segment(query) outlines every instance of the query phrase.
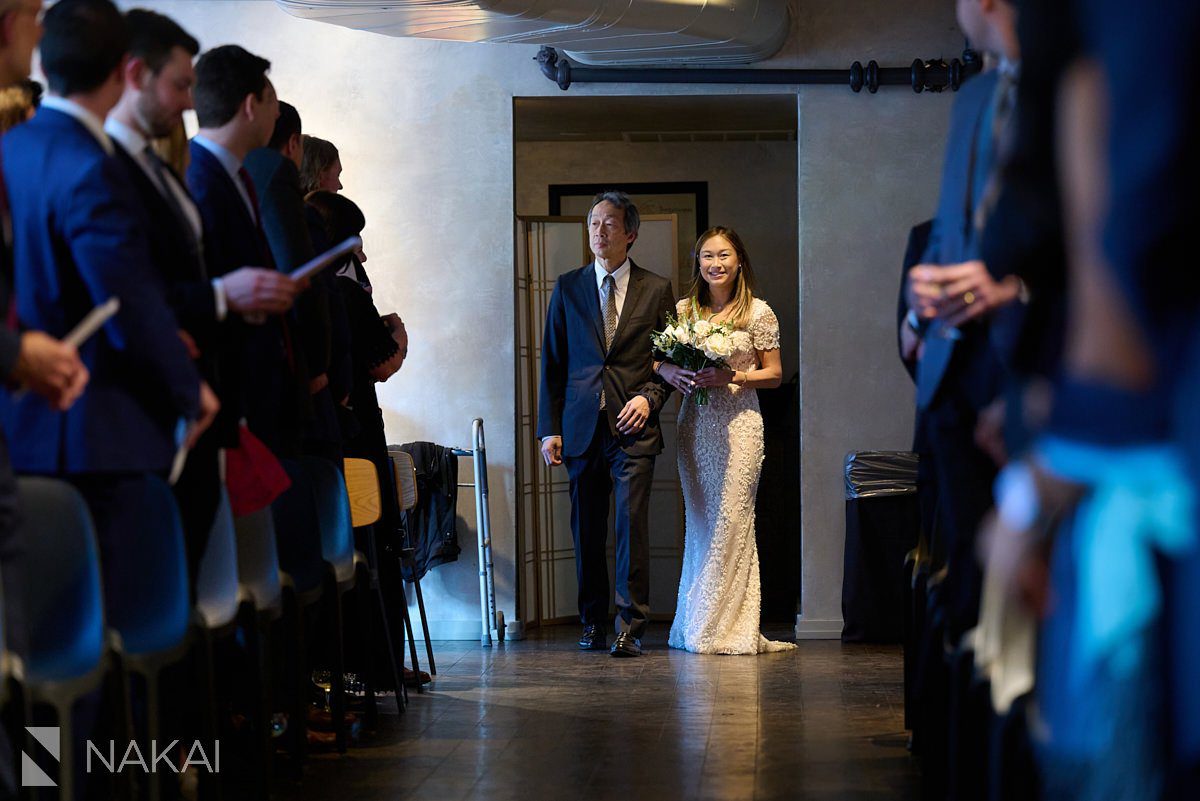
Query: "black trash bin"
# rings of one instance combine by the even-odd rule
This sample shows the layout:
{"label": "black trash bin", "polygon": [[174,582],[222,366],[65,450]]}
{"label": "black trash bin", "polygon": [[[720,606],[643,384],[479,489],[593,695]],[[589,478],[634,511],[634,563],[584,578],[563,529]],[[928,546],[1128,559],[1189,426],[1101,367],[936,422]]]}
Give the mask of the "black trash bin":
{"label": "black trash bin", "polygon": [[899,643],[903,641],[907,578],[905,567],[905,556],[916,546],[919,534],[920,514],[916,491],[917,477],[917,454],[909,452],[887,451],[865,451],[848,453],[845,462],[846,514],[842,600],[843,627],[842,640],[848,642]]}

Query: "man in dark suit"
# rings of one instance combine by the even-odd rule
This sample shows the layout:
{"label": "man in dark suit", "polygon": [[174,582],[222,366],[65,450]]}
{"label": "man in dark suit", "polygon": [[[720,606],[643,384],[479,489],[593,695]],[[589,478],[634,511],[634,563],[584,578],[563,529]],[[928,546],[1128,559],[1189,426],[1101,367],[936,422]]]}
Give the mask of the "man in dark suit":
{"label": "man in dark suit", "polygon": [[976,533],[992,501],[991,486],[996,474],[996,464],[974,442],[978,414],[997,397],[1003,380],[1002,366],[992,348],[985,313],[1019,300],[1022,285],[1014,275],[997,282],[979,258],[979,236],[997,188],[996,149],[1011,116],[1019,56],[1015,10],[1006,0],[963,0],[958,3],[959,23],[974,46],[1000,59],[1000,66],[969,81],[958,93],[953,109],[937,213],[923,261],[909,271],[908,300],[915,317],[932,322],[924,333],[921,354],[917,367],[917,407],[924,421],[937,484],[940,532],[944,534],[948,568],[946,586],[948,631],[954,641],[977,621],[981,577],[975,554]]}
{"label": "man in dark suit", "polygon": [[[0,163],[0,312],[7,318],[0,325],[0,382],[7,386],[23,386],[35,392],[53,407],[66,411],[87,385],[88,374],[74,347],[40,331],[19,331],[13,312],[12,283],[13,275],[11,225],[3,167]],[[7,441],[0,429],[0,586],[4,594],[4,645],[11,653],[26,655],[26,630],[22,604],[23,548],[18,538],[18,509],[16,485],[9,459]],[[42,34],[37,19],[42,7],[41,0],[0,0],[0,87],[10,86],[28,78],[32,54]],[[17,791],[13,752],[5,729],[0,726],[0,797],[16,797]]]}
{"label": "man in dark suit", "polygon": [[616,492],[616,595],[618,636],[610,652],[617,657],[639,656],[648,618],[649,567],[648,508],[654,460],[664,447],[658,417],[671,388],[653,372],[650,332],[663,329],[674,306],[670,282],[633,264],[626,253],[637,237],[640,219],[636,207],[623,192],[603,192],[594,199],[588,215],[589,241],[596,261],[559,277],[549,303],[543,344],[538,429],[544,460],[551,466],[566,464],[571,486],[572,520],[579,586],[579,608],[584,630],[578,646],[588,651],[606,648],[606,620],[609,597],[606,552],[608,505],[615,484]]}
{"label": "man in dark suit", "polygon": [[[280,101],[280,115],[268,146],[256,149],[247,154],[245,166],[258,192],[264,230],[277,268],[285,273],[296,269],[315,255],[299,173],[303,150],[301,118],[294,106]],[[332,340],[330,298],[334,271],[328,270],[312,280],[310,286],[297,298],[296,307],[290,318],[302,344],[306,369],[310,376],[308,388],[314,417],[304,431],[304,449],[306,453],[326,458],[342,469],[341,434],[329,384]]]}
{"label": "man in dark suit", "polygon": [[[268,143],[280,111],[274,88],[266,76],[270,63],[232,44],[207,51],[196,64],[195,107],[201,131],[190,144],[191,161],[186,180],[203,218],[205,260],[209,276],[224,277],[246,264],[275,268],[262,225],[257,189],[243,165],[247,153]],[[222,327],[220,351],[223,399],[237,411],[233,421],[244,416],[251,431],[278,455],[291,456],[298,454],[302,400],[307,398],[299,383],[305,381],[298,342],[283,315],[244,315]]]}
{"label": "man in dark suit", "polygon": [[166,287],[150,261],[142,212],[101,120],[121,96],[128,39],[121,13],[107,0],[61,0],[46,13],[40,60],[51,90],[33,120],[8,133],[2,143],[15,237],[15,280],[18,314],[23,323],[60,336],[71,330],[96,305],[114,297],[121,303],[118,315],[79,347],[91,375],[88,391],[67,413],[55,410],[27,394],[8,394],[4,404],[4,422],[12,447],[13,464],[17,471],[64,476],[80,489],[93,513],[106,588],[136,583],[125,535],[138,512],[145,472],[166,475],[181,444],[191,445],[213,419],[219,406],[215,396],[197,374],[166,298]]}
{"label": "man in dark suit", "polygon": [[[276,271],[244,266],[220,278],[209,279],[204,261],[202,218],[182,179],[153,151],[148,140],[166,136],[182,124],[182,113],[191,107],[195,72],[192,60],[199,50],[198,42],[168,17],[136,8],[125,15],[130,37],[130,57],[124,68],[124,92],[107,119],[105,129],[113,141],[117,155],[128,169],[130,180],[150,224],[147,229],[152,262],[166,284],[171,305],[195,349],[196,364],[204,378],[220,393],[219,336],[226,317],[231,313],[281,313],[287,309],[294,294],[293,282]],[[220,497],[219,449],[236,445],[236,431],[227,423],[224,428],[215,426],[197,441],[174,488],[187,536],[189,564],[194,579]]]}

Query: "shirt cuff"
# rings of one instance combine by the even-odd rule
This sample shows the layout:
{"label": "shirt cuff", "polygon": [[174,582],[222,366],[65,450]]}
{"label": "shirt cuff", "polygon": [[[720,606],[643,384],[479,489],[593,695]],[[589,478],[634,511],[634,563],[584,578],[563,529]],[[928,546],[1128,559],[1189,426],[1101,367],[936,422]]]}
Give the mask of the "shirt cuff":
{"label": "shirt cuff", "polygon": [[547,440],[556,437],[561,437],[561,434],[553,434],[542,437],[539,442],[543,443]]}
{"label": "shirt cuff", "polygon": [[211,282],[213,290],[216,314],[217,322],[224,321],[228,313],[228,305],[222,278],[214,278]]}

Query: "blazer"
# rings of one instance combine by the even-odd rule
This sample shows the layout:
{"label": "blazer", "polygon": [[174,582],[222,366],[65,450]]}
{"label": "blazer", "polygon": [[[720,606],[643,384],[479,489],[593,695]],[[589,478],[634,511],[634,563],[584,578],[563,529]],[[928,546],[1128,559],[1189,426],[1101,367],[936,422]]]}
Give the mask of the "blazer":
{"label": "blazer", "polygon": [[[272,148],[259,148],[248,154],[245,165],[258,192],[264,230],[275,264],[280,270],[291,272],[315,255],[313,239],[310,235],[299,172],[294,163]],[[290,318],[303,346],[306,369],[309,375],[315,376],[329,372],[331,331],[329,300],[331,285],[328,276],[332,274],[332,269],[326,271],[298,297]]]}
{"label": "blazer", "polygon": [[176,432],[180,417],[195,419],[198,415],[199,376],[178,333],[180,326],[167,301],[167,287],[153,266],[145,233],[148,223],[132,189],[130,175],[118,159],[110,156],[82,124],[59,110],[42,108],[33,120],[10,131],[1,142],[15,238],[14,269],[18,315],[23,324],[62,338],[96,305],[116,296],[122,305],[118,314],[80,348],[80,357],[91,373],[87,391],[67,413],[56,411],[29,393],[7,393],[4,399],[4,424],[9,438],[14,469],[36,473],[168,470],[176,449]]}
{"label": "blazer", "polygon": [[[675,311],[670,281],[631,263],[629,283],[611,350],[605,353],[602,317],[593,263],[559,276],[549,303],[543,342],[541,384],[537,436],[562,435],[565,456],[583,455],[593,439],[600,410],[600,394],[603,389],[609,426],[624,451],[632,455],[658,454],[664,448],[658,415],[672,388],[654,373],[650,333],[665,328],[667,315]],[[637,435],[617,436],[616,419],[623,406],[636,394],[647,398],[651,412],[644,429]]]}
{"label": "blazer", "polygon": [[[243,416],[253,432],[278,455],[296,455],[299,441],[300,389],[294,362],[289,363],[287,332],[280,317],[271,317],[260,324],[251,324],[232,313],[222,326],[218,357],[223,367],[221,394],[223,427],[235,426]],[[193,140],[190,144],[191,159],[187,174],[187,182],[200,210],[204,225],[204,252],[209,276],[219,277],[245,266],[272,267],[272,258],[233,180],[213,154]]]}
{"label": "blazer", "polygon": [[[980,257],[980,248],[970,214],[981,188],[972,178],[979,168],[975,157],[983,125],[996,88],[998,73],[994,70],[969,80],[959,91],[953,107],[937,211],[922,262],[937,264],[952,264]],[[971,407],[978,409],[990,402],[998,390],[999,364],[990,348],[986,321],[973,322],[960,328],[958,340],[949,338],[943,325],[935,320],[925,336],[923,355],[917,367],[917,407],[927,409],[944,385],[952,392],[966,396]]]}
{"label": "blazer", "polygon": [[[191,247],[194,235],[187,221],[180,219],[163,199],[161,191],[128,151],[114,139],[116,154],[130,174],[134,191],[148,220],[147,235],[151,260],[166,286],[168,299],[183,329],[191,335],[201,353],[196,365],[214,390],[219,392],[217,356],[219,326],[214,293],[203,258],[202,240]],[[189,194],[182,180],[168,167],[167,174],[185,194]]]}

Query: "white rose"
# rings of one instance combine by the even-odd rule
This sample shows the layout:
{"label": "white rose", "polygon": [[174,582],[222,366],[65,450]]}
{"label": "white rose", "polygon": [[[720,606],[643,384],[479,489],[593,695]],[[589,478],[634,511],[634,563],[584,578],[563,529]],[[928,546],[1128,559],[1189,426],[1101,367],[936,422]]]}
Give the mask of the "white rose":
{"label": "white rose", "polygon": [[702,340],[710,335],[713,331],[713,326],[711,322],[702,319],[695,322],[693,328],[695,334],[698,340]]}
{"label": "white rose", "polygon": [[727,358],[732,355],[733,350],[732,341],[725,334],[718,332],[709,336],[705,342],[703,348],[705,355],[714,360]]}
{"label": "white rose", "polygon": [[682,344],[689,344],[689,334],[685,325],[681,324],[672,330],[668,327],[671,336],[673,336],[676,341]]}

